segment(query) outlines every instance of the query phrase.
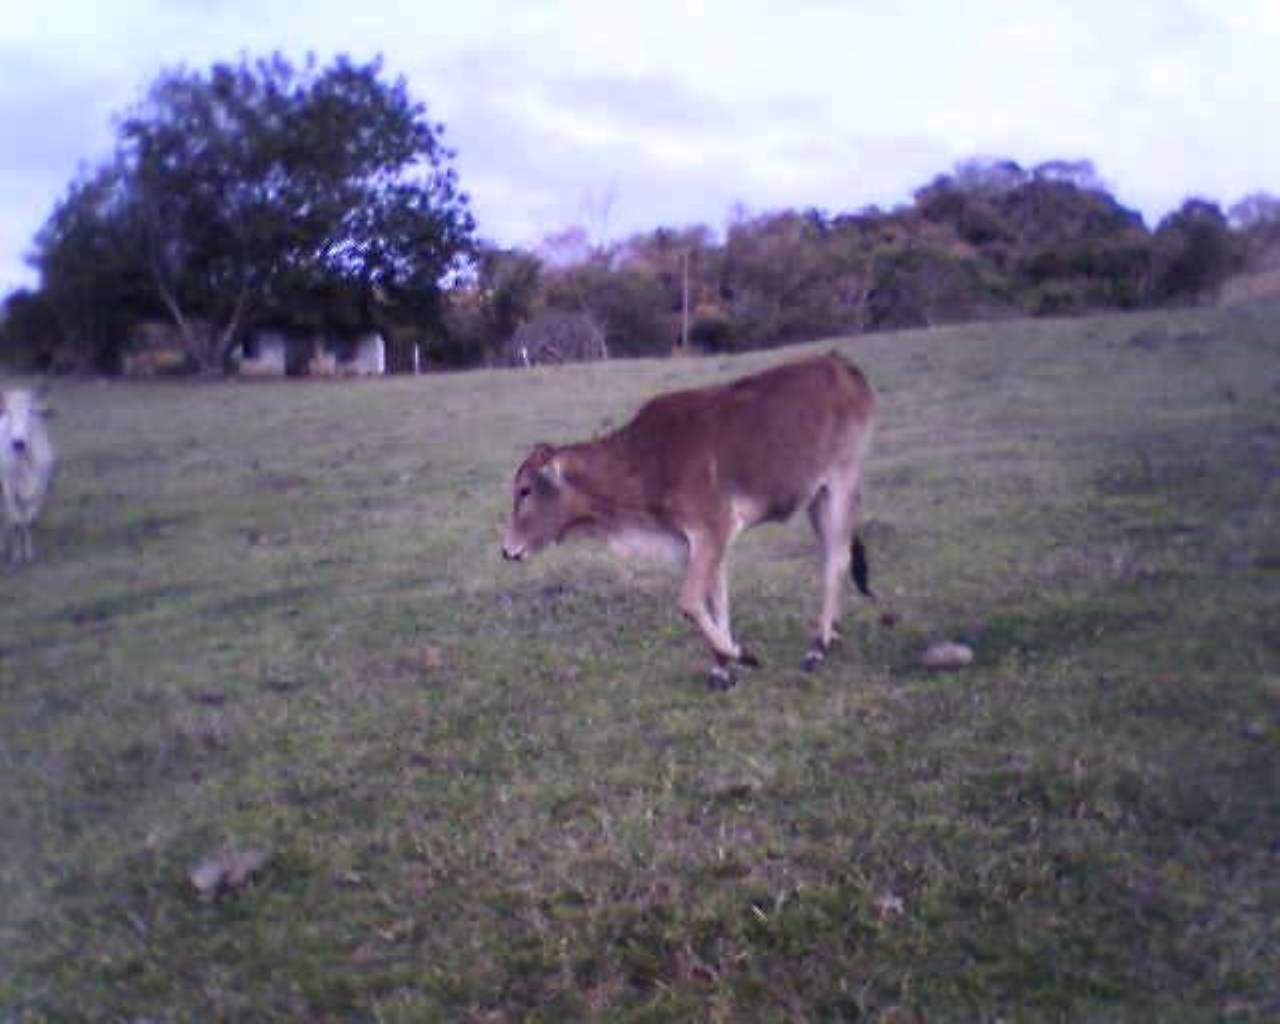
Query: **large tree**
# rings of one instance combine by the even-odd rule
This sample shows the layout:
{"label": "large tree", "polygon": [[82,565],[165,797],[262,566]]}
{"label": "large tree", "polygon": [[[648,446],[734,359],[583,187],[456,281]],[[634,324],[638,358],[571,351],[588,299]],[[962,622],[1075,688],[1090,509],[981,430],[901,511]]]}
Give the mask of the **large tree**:
{"label": "large tree", "polygon": [[427,119],[425,107],[411,97],[403,80],[386,81],[380,59],[359,65],[342,56],[323,69],[311,60],[299,68],[277,55],[265,60],[217,64],[205,73],[177,70],[161,73],[143,101],[119,120],[118,148],[111,167],[73,187],[37,242],[37,264],[44,273],[68,260],[65,248],[81,236],[55,228],[60,222],[96,222],[150,288],[155,304],[170,315],[190,353],[207,369],[220,366],[247,322],[315,320],[316,308],[340,321],[372,320],[379,310],[429,326],[439,320],[441,284],[470,245],[474,224],[443,139],[444,126]]}

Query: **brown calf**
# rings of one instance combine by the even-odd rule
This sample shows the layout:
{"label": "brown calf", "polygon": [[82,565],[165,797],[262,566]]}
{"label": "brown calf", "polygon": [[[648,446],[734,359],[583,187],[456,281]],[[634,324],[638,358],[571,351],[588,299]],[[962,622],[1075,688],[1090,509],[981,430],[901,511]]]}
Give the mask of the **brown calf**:
{"label": "brown calf", "polygon": [[820,543],[823,573],[823,599],[817,634],[803,664],[810,670],[822,662],[835,636],[842,578],[850,569],[860,590],[869,596],[864,548],[858,536],[863,462],[871,437],[875,400],[859,369],[834,354],[789,363],[722,385],[661,395],[645,404],[630,423],[597,440],[559,447],[540,443],[515,471],[513,514],[503,541],[503,557],[519,561],[548,545],[579,536],[603,539],[623,550],[661,545],[686,566],[678,606],[700,629],[715,655],[711,685],[722,688],[734,685],[733,664],[759,664],[732,637],[725,553],[738,534],[760,523],[783,520],[804,505]]}

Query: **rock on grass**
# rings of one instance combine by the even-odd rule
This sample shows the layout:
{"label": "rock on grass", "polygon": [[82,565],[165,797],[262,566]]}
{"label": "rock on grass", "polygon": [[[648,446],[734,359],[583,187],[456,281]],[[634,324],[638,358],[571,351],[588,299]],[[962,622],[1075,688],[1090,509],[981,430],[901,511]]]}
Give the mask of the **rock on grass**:
{"label": "rock on grass", "polygon": [[221,895],[234,893],[249,883],[269,863],[270,855],[262,850],[250,849],[223,853],[206,859],[193,868],[188,877],[189,882],[197,895],[202,899],[213,899]]}
{"label": "rock on grass", "polygon": [[925,668],[936,671],[955,670],[968,666],[972,663],[974,656],[972,648],[960,643],[947,641],[933,644],[922,654],[921,663]]}

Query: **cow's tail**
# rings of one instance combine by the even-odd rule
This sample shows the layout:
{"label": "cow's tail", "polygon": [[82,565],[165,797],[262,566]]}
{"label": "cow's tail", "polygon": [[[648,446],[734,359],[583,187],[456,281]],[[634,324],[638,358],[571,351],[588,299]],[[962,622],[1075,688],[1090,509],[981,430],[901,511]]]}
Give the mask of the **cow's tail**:
{"label": "cow's tail", "polygon": [[859,533],[855,533],[852,541],[851,574],[854,583],[858,590],[870,600],[875,601],[876,597],[869,584],[869,566],[864,543]]}

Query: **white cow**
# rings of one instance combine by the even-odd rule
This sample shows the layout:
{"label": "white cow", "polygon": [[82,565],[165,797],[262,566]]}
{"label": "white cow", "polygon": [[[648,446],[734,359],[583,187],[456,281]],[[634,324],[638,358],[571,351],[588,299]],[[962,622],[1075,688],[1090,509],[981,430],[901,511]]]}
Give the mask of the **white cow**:
{"label": "white cow", "polygon": [[43,420],[48,411],[38,393],[25,390],[0,391],[0,484],[6,520],[5,551],[11,563],[15,565],[31,561],[35,554],[30,528],[43,504],[54,467],[55,455]]}

